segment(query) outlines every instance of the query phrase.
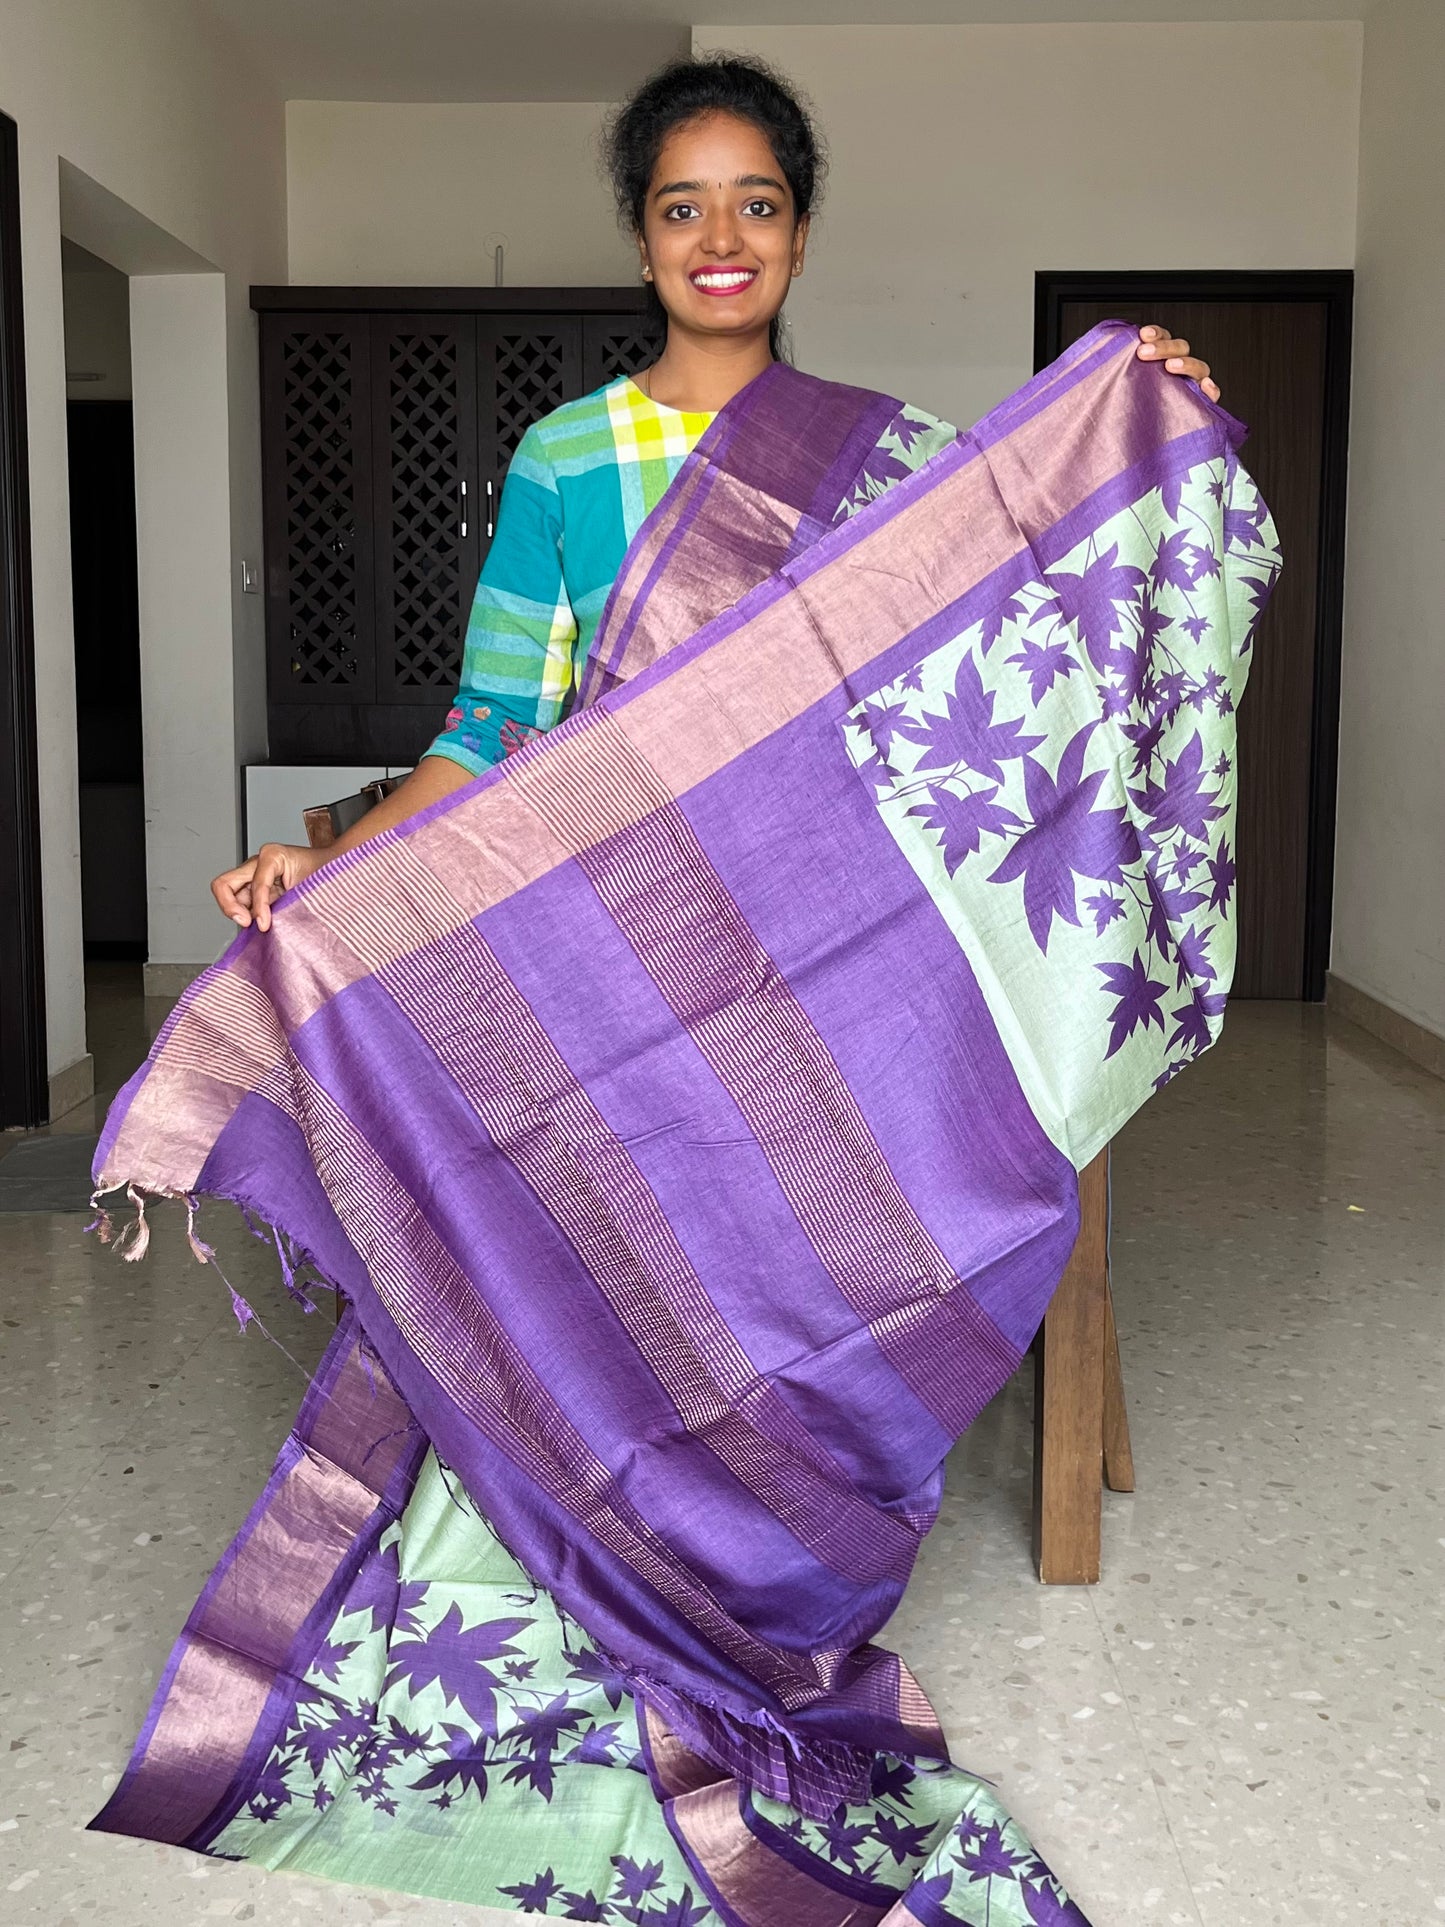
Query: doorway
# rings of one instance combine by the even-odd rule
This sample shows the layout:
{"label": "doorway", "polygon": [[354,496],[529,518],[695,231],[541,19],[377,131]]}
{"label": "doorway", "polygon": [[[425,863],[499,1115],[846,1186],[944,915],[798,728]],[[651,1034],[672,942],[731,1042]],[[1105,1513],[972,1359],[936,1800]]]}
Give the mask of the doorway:
{"label": "doorway", "polygon": [[1163,321],[1211,365],[1229,411],[1250,426],[1243,459],[1275,517],[1285,558],[1284,572],[1261,622],[1248,689],[1239,717],[1238,942],[1234,997],[1322,1001],[1330,942],[1342,604],[1352,273],[1040,273],[1036,279],[1035,366],[1043,367],[1100,320]]}
{"label": "doorway", "polygon": [[71,569],[75,657],[83,944],[88,979],[107,966],[132,966],[137,980],[148,950],[133,420],[132,416],[128,277],[66,238],[62,243],[66,363]]}

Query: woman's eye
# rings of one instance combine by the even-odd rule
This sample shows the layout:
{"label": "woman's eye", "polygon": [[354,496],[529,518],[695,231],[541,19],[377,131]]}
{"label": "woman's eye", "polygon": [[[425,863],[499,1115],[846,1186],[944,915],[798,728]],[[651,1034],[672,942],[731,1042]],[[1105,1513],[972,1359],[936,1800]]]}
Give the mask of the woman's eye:
{"label": "woman's eye", "polygon": [[676,204],[669,207],[665,212],[664,218],[669,221],[684,217],[690,217],[696,214],[697,210],[690,204]]}
{"label": "woman's eye", "polygon": [[777,211],[775,204],[763,199],[759,199],[748,202],[744,211],[750,214],[764,216],[772,215]]}

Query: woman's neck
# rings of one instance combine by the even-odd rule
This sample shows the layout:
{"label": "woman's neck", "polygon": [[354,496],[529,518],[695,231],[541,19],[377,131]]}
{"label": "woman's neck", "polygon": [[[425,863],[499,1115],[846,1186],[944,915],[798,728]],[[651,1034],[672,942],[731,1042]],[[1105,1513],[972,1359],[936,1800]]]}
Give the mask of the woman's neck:
{"label": "woman's neck", "polygon": [[761,373],[773,358],[766,333],[744,341],[690,337],[671,327],[663,352],[642,376],[642,385],[651,398],[669,407],[687,412],[716,413]]}

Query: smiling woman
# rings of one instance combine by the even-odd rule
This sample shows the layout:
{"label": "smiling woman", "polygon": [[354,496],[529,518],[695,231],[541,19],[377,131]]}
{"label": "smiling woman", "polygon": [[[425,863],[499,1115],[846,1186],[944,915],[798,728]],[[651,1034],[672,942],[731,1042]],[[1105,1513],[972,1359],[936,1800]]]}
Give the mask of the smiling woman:
{"label": "smiling woman", "polygon": [[608,145],[619,204],[668,327],[657,362],[539,421],[518,446],[472,613],[457,708],[414,776],[321,857],[272,845],[213,886],[244,935],[190,992],[105,1128],[97,1185],[239,1202],[350,1303],[266,1490],[190,1617],[125,1778],[97,1825],[299,1870],[578,1920],[707,1927],[1084,1927],[1084,1917],[986,1783],[954,1765],[927,1696],[903,1661],[876,1644],[939,1508],[947,1448],[1017,1368],[1074,1243],[1078,1169],[1134,1108],[1213,1040],[1229,975],[1233,717],[1254,618],[1278,566],[1269,519],[1237,461],[1238,428],[1201,389],[1138,363],[1208,377],[1165,332],[1104,324],[966,435],[897,398],[806,376],[779,358],[781,307],[803,262],[822,161],[804,109],[777,75],[752,62],[712,58],[668,67],[618,113]]}

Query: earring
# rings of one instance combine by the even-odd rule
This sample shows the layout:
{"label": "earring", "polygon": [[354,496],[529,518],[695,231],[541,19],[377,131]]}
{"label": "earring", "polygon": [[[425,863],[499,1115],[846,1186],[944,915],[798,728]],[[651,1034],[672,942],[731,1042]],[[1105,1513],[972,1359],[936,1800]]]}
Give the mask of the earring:
{"label": "earring", "polygon": [[649,282],[652,278],[652,269],[648,266],[644,266],[642,270],[642,279]]}

